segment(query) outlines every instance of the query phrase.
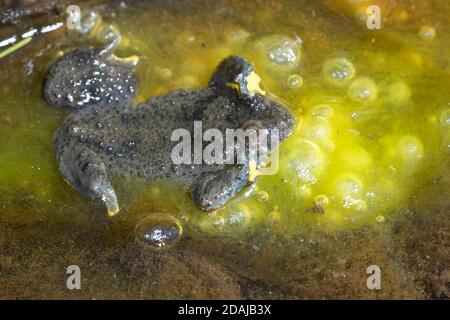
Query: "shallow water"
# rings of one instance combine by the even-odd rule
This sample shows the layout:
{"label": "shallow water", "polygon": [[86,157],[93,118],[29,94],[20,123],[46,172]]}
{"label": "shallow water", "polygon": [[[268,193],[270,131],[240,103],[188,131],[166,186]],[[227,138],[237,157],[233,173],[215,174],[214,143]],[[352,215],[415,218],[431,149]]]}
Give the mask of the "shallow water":
{"label": "shallow water", "polygon": [[[9,298],[432,298],[449,298],[449,205],[450,177],[448,172],[450,136],[450,36],[446,31],[450,26],[450,5],[442,1],[381,1],[383,20],[381,30],[369,30],[357,15],[367,4],[344,5],[346,1],[286,1],[262,1],[260,5],[235,1],[221,1],[214,4],[196,0],[184,8],[170,2],[125,7],[112,11],[98,7],[101,20],[91,34],[81,37],[64,28],[35,37],[27,46],[0,60],[0,229],[0,297]],[[109,221],[100,202],[85,198],[65,184],[59,173],[51,145],[53,133],[70,111],[47,107],[41,96],[41,82],[47,66],[63,52],[86,43],[97,43],[102,30],[113,25],[123,37],[118,56],[138,55],[141,59],[136,70],[141,82],[137,102],[179,88],[197,88],[205,85],[216,65],[229,54],[243,55],[253,62],[267,89],[286,102],[296,116],[298,125],[294,133],[280,148],[280,170],[274,176],[262,176],[223,208],[208,216],[193,206],[188,191],[170,182],[115,181],[122,210],[120,215]],[[183,228],[183,239],[170,248],[156,249],[142,243],[135,234],[135,227],[143,218],[160,213],[178,218]],[[81,267],[83,289],[71,291],[66,288],[65,268],[73,263]],[[373,291],[366,288],[366,268],[373,264],[380,266],[382,273],[382,289]],[[424,31],[423,27],[435,27],[434,38]],[[0,33],[4,39],[12,28],[4,28]]]}

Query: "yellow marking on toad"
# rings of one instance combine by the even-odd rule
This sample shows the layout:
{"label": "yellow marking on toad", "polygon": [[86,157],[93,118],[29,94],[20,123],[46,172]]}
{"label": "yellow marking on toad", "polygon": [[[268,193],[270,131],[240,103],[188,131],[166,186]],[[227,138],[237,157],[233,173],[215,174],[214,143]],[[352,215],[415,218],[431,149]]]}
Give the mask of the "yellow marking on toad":
{"label": "yellow marking on toad", "polygon": [[[261,78],[255,73],[257,72],[252,71],[247,77],[246,79],[247,83],[247,88],[246,88],[250,95],[252,97],[255,93],[259,93],[263,95],[266,95],[266,91],[262,90],[259,84],[261,82]],[[227,86],[239,92],[239,94],[242,94],[239,84],[235,83],[231,83]]]}
{"label": "yellow marking on toad", "polygon": [[252,161],[252,162],[249,163],[249,175],[248,180],[252,183],[259,174],[259,170],[257,170],[257,168],[256,163]]}
{"label": "yellow marking on toad", "polygon": [[261,78],[255,73],[257,72],[252,71],[247,78],[247,89],[251,94],[252,95],[255,93],[259,93],[263,95],[267,94],[266,93],[265,91],[261,89],[259,85],[261,81]]}
{"label": "yellow marking on toad", "polygon": [[118,206],[117,207],[114,211],[112,211],[108,209],[108,216],[111,217],[115,216],[120,210]]}

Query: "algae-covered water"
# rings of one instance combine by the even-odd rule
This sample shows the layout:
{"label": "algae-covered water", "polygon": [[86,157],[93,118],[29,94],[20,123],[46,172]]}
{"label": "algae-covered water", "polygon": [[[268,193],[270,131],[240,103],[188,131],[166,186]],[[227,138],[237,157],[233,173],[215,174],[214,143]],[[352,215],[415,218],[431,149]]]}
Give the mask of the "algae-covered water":
{"label": "algae-covered water", "polygon": [[[134,1],[102,5],[79,3],[84,16],[96,11],[95,27],[83,35],[64,26],[36,36],[25,46],[0,59],[0,289],[0,298],[287,298],[291,299],[384,298],[449,298],[450,176],[448,172],[450,152],[450,4],[445,1],[377,1],[381,11],[381,29],[367,29],[364,13],[370,2],[362,0],[298,1],[231,1],[149,2]],[[68,186],[60,175],[52,148],[52,134],[71,111],[47,106],[41,95],[41,83],[48,66],[66,51],[88,44],[100,46],[108,30],[120,33],[122,40],[117,56],[139,55],[140,59],[136,71],[141,82],[136,103],[179,88],[197,88],[205,85],[216,65],[230,54],[241,55],[252,61],[266,89],[284,101],[296,115],[297,125],[292,136],[280,147],[280,167],[276,175],[260,177],[224,207],[209,215],[194,207],[188,191],[172,182],[148,182],[114,179],[122,214],[110,219],[99,201],[88,199]],[[182,239],[169,248],[157,249],[142,242],[136,225],[145,218],[154,222],[169,216],[178,220],[183,229]],[[1,39],[22,34],[30,28],[66,21],[64,10],[49,21],[36,18],[23,23],[0,26]],[[78,264],[82,275],[81,290],[69,290],[66,286],[66,267]],[[381,289],[371,290],[366,287],[367,269],[372,264],[381,268]]]}

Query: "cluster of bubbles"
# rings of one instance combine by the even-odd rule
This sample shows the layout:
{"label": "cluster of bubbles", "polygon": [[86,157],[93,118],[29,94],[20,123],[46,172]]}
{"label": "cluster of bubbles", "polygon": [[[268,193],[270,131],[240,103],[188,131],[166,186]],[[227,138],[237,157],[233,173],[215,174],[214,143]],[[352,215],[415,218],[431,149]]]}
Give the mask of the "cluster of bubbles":
{"label": "cluster of bubbles", "polygon": [[[370,77],[363,75],[359,76],[353,62],[345,57],[335,57],[328,60],[323,64],[322,73],[326,86],[345,93],[344,99],[335,99],[336,103],[319,104],[312,107],[301,118],[301,123],[285,147],[280,157],[284,163],[279,174],[289,183],[301,205],[310,205],[313,212],[328,212],[328,217],[346,219],[351,216],[379,212],[397,205],[401,200],[405,191],[400,189],[400,184],[410,181],[422,164],[425,156],[424,145],[418,136],[407,133],[397,133],[382,137],[379,141],[380,148],[368,149],[364,146],[368,138],[355,128],[351,111],[357,111],[361,109],[397,106],[405,106],[411,99],[411,89],[405,82],[396,80],[379,85]],[[439,122],[450,127],[450,110],[442,112]],[[384,221],[384,217],[378,214],[376,221]]]}
{"label": "cluster of bubbles", "polygon": [[[411,134],[395,134],[386,136],[380,139],[381,151],[369,150],[362,146],[363,139],[359,133],[350,130],[337,136],[336,132],[344,131],[348,127],[337,122],[335,118],[341,113],[330,105],[316,105],[306,116],[303,123],[285,148],[281,157],[285,163],[280,170],[280,175],[290,183],[289,187],[296,191],[295,195],[301,205],[305,204],[320,212],[327,212],[326,217],[336,220],[345,219],[355,215],[376,213],[397,206],[402,199],[402,194],[407,191],[400,188],[400,184],[410,182],[423,162],[425,155],[424,147],[420,138]],[[374,162],[376,155],[380,161]]]}
{"label": "cluster of bubbles", "polygon": [[357,76],[355,66],[348,58],[342,57],[336,57],[330,59],[325,62],[322,69],[322,73],[326,84],[335,88],[347,90],[347,95],[353,103],[358,103],[364,106],[379,100],[382,93],[383,95],[383,103],[394,106],[403,106],[411,99],[411,91],[409,86],[403,81],[394,81],[388,84],[381,91],[379,86],[374,79],[368,76]]}
{"label": "cluster of bubbles", "polygon": [[348,95],[353,101],[362,103],[367,102],[372,102],[378,98],[378,86],[372,78],[365,76],[356,77],[356,71],[354,65],[349,59],[341,57],[336,58],[332,58],[326,61],[323,66],[322,71],[325,81],[328,85],[339,88],[344,88],[348,87]]}
{"label": "cluster of bubbles", "polygon": [[280,159],[283,159],[284,164],[280,169],[279,175],[286,181],[288,186],[293,192],[292,196],[299,201],[300,204],[308,203],[313,204],[312,200],[314,199],[315,208],[321,211],[327,207],[330,201],[329,197],[325,194],[317,193],[313,191],[314,187],[321,179],[326,172],[328,164],[328,153],[332,151],[334,147],[332,140],[332,131],[331,122],[335,111],[329,105],[319,104],[310,110],[307,116],[298,128],[289,142],[287,147],[282,149]]}

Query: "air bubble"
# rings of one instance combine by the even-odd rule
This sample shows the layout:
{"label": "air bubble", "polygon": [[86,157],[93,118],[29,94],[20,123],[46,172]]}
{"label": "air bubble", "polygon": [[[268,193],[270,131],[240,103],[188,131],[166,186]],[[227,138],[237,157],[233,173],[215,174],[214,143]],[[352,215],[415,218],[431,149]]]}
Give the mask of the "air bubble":
{"label": "air bubble", "polygon": [[334,112],[334,110],[329,106],[325,104],[320,104],[313,107],[313,109],[311,111],[311,115],[315,117],[331,118],[333,116]]}
{"label": "air bubble", "polygon": [[261,39],[257,41],[256,47],[260,54],[266,61],[265,65],[280,66],[291,68],[297,65],[301,57],[301,48],[299,45],[299,41],[294,40],[289,37],[282,35],[271,35],[273,36],[268,36]]}
{"label": "air bubble", "polygon": [[300,75],[296,74],[292,74],[287,80],[287,87],[290,89],[297,89],[303,86],[303,79]]}
{"label": "air bubble", "polygon": [[219,231],[223,231],[223,230],[226,226],[226,222],[224,218],[223,217],[216,214],[211,214],[213,215],[208,216],[203,219],[200,220],[198,226],[203,230],[207,232],[215,233]]}
{"label": "air bubble", "polygon": [[335,182],[335,192],[338,197],[345,199],[353,199],[359,196],[362,192],[363,184],[359,178],[355,175],[350,173],[340,175]]}
{"label": "air bubble", "polygon": [[388,94],[387,98],[388,102],[389,102],[395,105],[402,105],[409,101],[409,100],[411,96],[411,90],[409,86],[405,83],[401,82],[395,82],[397,83],[392,83],[388,88]]}
{"label": "air bubble", "polygon": [[420,139],[414,136],[407,135],[400,138],[398,142],[398,150],[400,155],[403,160],[407,161],[420,160],[423,156],[424,154],[423,145]]}
{"label": "air bubble", "polygon": [[362,102],[371,102],[375,100],[378,96],[378,87],[374,81],[369,77],[359,77],[353,81],[349,88],[348,93],[351,99],[355,101]]}
{"label": "air bubble", "polygon": [[419,37],[424,40],[430,40],[434,39],[436,34],[435,29],[434,27],[428,26],[422,26],[419,31]]}
{"label": "air bubble", "polygon": [[175,218],[166,214],[153,214],[143,219],[137,224],[135,232],[137,240],[145,244],[156,248],[169,247],[177,243],[181,238],[183,233],[183,229],[179,221]]}
{"label": "air bubble", "polygon": [[297,56],[295,50],[290,44],[287,40],[281,46],[273,48],[269,50],[268,55],[271,60],[279,64],[289,64],[293,63],[297,60]]}
{"label": "air bubble", "polygon": [[283,172],[286,172],[286,176],[298,179],[298,182],[307,183],[309,184],[317,182],[318,177],[325,170],[325,158],[320,147],[314,143],[306,139],[299,139],[296,145],[296,148],[291,150],[286,156],[286,165],[282,168]]}
{"label": "air bubble", "polygon": [[162,68],[158,67],[156,68],[157,72],[157,73],[160,79],[166,81],[171,79],[173,75],[173,73],[171,69],[167,68]]}
{"label": "air bubble", "polygon": [[260,191],[258,192],[257,192],[256,196],[258,200],[258,201],[263,202],[264,202],[268,201],[269,197],[269,194],[265,191]]}
{"label": "air bubble", "polygon": [[356,72],[354,67],[352,63],[348,59],[344,58],[333,58],[326,61],[323,67],[322,71],[326,81],[331,85],[338,87],[344,87],[348,85],[350,80],[354,78]]}
{"label": "air bubble", "polygon": [[315,142],[318,142],[323,140],[327,140],[331,135],[331,128],[328,121],[325,119],[320,117],[316,117],[312,119],[312,120],[306,131],[305,136],[307,138]]}
{"label": "air bubble", "polygon": [[329,199],[326,195],[322,194],[320,194],[316,196],[313,201],[316,206],[323,209],[324,208],[329,204]]}
{"label": "air bubble", "polygon": [[239,211],[232,213],[228,218],[228,222],[233,225],[240,224],[244,222],[245,220],[245,213],[241,211]]}

